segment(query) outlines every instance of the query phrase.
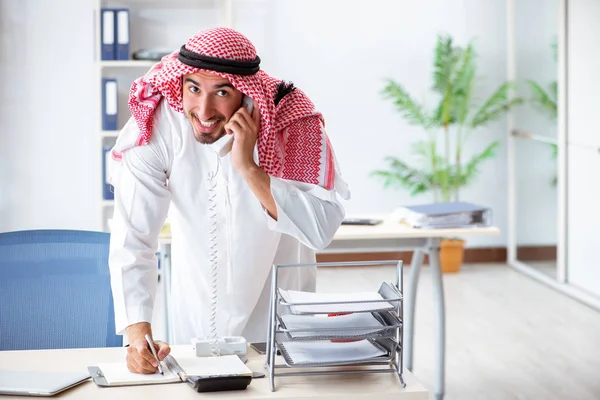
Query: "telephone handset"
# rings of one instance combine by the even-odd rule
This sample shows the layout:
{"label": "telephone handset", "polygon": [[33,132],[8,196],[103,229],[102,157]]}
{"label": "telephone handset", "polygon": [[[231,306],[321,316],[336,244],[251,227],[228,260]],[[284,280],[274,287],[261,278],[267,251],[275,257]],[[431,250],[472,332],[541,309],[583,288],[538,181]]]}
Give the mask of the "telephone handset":
{"label": "telephone handset", "polygon": [[[229,153],[232,149],[235,132],[234,133],[225,135],[220,139],[216,142],[218,143],[222,141],[222,146],[219,152],[219,157],[223,157]],[[253,99],[246,95],[243,95],[242,106],[246,108],[252,116],[253,108]]]}

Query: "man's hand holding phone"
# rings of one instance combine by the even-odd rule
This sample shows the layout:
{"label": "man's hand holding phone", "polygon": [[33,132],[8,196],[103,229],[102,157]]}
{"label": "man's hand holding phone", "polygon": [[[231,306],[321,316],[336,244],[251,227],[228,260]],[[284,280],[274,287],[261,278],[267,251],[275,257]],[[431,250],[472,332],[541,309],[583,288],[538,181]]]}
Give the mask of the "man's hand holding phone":
{"label": "man's hand holding phone", "polygon": [[[256,166],[254,159],[254,150],[257,140],[260,127],[260,113],[256,103],[252,101],[252,107],[242,106],[229,120],[225,126],[226,134],[233,134],[235,138],[233,142],[231,154],[233,166],[240,172]],[[251,101],[247,96],[244,101]],[[248,108],[252,109],[250,112]]]}

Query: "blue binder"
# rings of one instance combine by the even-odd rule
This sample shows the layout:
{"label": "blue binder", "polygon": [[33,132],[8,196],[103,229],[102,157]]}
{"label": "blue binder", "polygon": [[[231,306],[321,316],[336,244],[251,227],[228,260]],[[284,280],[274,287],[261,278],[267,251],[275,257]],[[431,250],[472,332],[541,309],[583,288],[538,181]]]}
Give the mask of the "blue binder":
{"label": "blue binder", "polygon": [[115,35],[115,13],[113,9],[105,8],[100,9],[100,38],[101,60],[116,60]]}
{"label": "blue binder", "polygon": [[118,99],[117,80],[113,78],[102,78],[102,129],[108,131],[113,130],[117,130],[118,116]]}
{"label": "blue binder", "polygon": [[102,154],[103,158],[102,167],[102,191],[104,200],[114,200],[114,188],[109,182],[109,176],[108,169],[110,165],[111,155],[112,146],[103,145],[102,150]]}
{"label": "blue binder", "polygon": [[435,203],[406,206],[401,207],[394,212],[402,221],[415,228],[423,228],[438,229],[442,228],[481,227],[491,226],[492,220],[492,211],[490,208],[466,202],[444,202],[440,203]]}
{"label": "blue binder", "polygon": [[129,14],[129,10],[125,8],[114,9],[115,13],[115,31],[116,53],[115,60],[129,60],[130,42]]}
{"label": "blue binder", "polygon": [[434,203],[414,205],[405,206],[405,208],[419,214],[430,217],[464,213],[479,212],[488,210],[488,207],[482,206],[467,202],[441,202],[439,203]]}

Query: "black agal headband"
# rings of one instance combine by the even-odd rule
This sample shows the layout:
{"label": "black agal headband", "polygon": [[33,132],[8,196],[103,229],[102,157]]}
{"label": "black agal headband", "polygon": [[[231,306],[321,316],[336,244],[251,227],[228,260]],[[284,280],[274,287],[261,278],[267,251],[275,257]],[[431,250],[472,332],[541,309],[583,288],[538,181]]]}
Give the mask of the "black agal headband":
{"label": "black agal headband", "polygon": [[252,75],[259,71],[260,67],[260,59],[257,55],[253,61],[242,61],[206,56],[187,50],[183,44],[178,55],[178,60],[183,63],[189,66],[219,72],[242,75]]}

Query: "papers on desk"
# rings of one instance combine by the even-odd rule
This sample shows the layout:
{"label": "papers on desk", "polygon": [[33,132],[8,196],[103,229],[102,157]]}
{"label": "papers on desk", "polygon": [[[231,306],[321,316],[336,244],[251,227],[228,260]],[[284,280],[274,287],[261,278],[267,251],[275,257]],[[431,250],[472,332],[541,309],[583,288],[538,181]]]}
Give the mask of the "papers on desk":
{"label": "papers on desk", "polygon": [[280,344],[285,357],[290,365],[311,364],[339,364],[351,362],[358,362],[368,360],[379,357],[387,356],[387,352],[367,340],[359,340],[361,341],[336,343],[326,342],[284,342]]}
{"label": "papers on desk", "polygon": [[[119,386],[172,383],[184,381],[187,376],[213,377],[218,376],[252,376],[252,372],[240,359],[236,354],[231,356],[183,358],[176,360],[171,356],[168,356],[163,363],[163,367],[164,376],[159,373],[149,374],[141,374],[133,373],[128,370],[125,362],[111,363],[99,363],[97,368],[106,382],[107,386]],[[181,378],[178,373],[182,373]]]}
{"label": "papers on desk", "polygon": [[290,336],[295,339],[296,338],[322,336],[336,336],[348,338],[354,336],[363,336],[375,333],[387,327],[370,313],[358,313],[353,314],[330,317],[306,315],[294,315],[290,314],[282,315],[281,318]]}
{"label": "papers on desk", "polygon": [[125,362],[121,362],[117,363],[99,363],[98,367],[109,385],[131,385],[154,384],[180,382],[180,377],[168,369],[164,368],[164,376],[157,372],[153,374],[141,374],[130,372]]}
{"label": "papers on desk", "polygon": [[[317,314],[340,313],[347,313],[371,311],[381,311],[394,309],[393,305],[385,301],[380,293],[374,292],[334,293],[321,293],[287,290],[279,289],[282,298],[290,307],[292,314]],[[332,304],[309,304],[311,303],[334,303]]]}
{"label": "papers on desk", "polygon": [[394,216],[401,221],[414,228],[434,229],[473,227],[491,226],[492,220],[492,209],[466,202],[443,202],[400,207],[394,211]]}

